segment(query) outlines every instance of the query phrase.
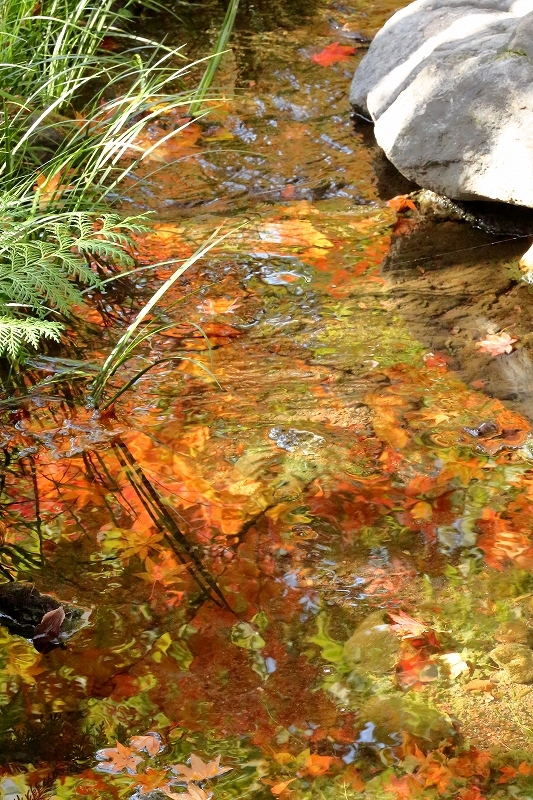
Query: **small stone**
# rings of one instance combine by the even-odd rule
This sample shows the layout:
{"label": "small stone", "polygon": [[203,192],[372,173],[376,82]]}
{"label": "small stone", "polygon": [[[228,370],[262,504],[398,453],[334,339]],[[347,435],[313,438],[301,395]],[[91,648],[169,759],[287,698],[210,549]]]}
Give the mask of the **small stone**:
{"label": "small stone", "polygon": [[358,627],[344,646],[344,658],[348,666],[361,672],[366,672],[378,674],[382,674],[392,671],[396,665],[399,656],[400,644],[398,637],[392,632],[391,626],[384,621],[384,612],[378,611],[369,615]]}
{"label": "small stone", "polygon": [[429,705],[424,698],[410,693],[406,695],[373,696],[365,702],[360,711],[360,720],[364,725],[359,741],[370,743],[374,742],[390,746],[396,746],[404,734],[424,740],[429,743],[431,749],[437,748],[454,734],[455,730],[449,717]]}
{"label": "small stone", "polygon": [[533,631],[523,620],[513,620],[500,625],[496,631],[494,637],[497,642],[508,644],[512,644],[517,643],[526,645],[530,647],[533,643]]}
{"label": "small stone", "polygon": [[499,667],[505,670],[510,682],[513,683],[524,684],[533,683],[533,652],[530,648],[523,644],[500,644],[490,652],[490,657],[497,663]]}

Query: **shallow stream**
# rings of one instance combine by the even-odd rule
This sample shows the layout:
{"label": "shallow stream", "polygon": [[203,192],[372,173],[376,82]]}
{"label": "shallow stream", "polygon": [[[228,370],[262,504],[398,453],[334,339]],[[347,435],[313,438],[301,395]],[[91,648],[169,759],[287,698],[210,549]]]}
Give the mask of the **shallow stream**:
{"label": "shallow stream", "polygon": [[[0,558],[5,577],[28,581],[66,606],[65,646],[41,654],[28,639],[0,627],[0,789],[4,798],[193,798],[307,798],[533,797],[533,445],[530,440],[533,298],[516,265],[529,240],[485,231],[449,214],[426,215],[390,199],[412,189],[379,156],[367,124],[349,119],[348,86],[366,42],[399,4],[346,2],[246,6],[220,76],[221,95],[210,115],[165,144],[132,180],[123,208],[154,211],[152,231],[137,241],[140,263],[185,258],[220,225],[222,232],[246,223],[177,282],[166,299],[170,329],[156,337],[117,380],[117,386],[149,362],[175,355],[151,371],[98,419],[74,395],[29,399],[5,419]],[[109,292],[83,317],[95,344],[85,356],[100,362],[135,312]],[[481,353],[477,343],[504,330],[516,340],[511,353]],[[137,297],[147,297],[172,271],[163,266],[136,282]],[[183,122],[165,114],[146,134],[145,146]],[[61,361],[34,362],[59,374]]]}

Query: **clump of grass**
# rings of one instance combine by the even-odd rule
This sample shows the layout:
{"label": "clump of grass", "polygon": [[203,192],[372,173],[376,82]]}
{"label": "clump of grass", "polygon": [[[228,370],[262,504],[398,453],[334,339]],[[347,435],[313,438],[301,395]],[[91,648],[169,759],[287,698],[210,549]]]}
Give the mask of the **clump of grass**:
{"label": "clump of grass", "polygon": [[199,84],[189,109],[190,116],[197,116],[201,110],[207,94],[212,84],[222,58],[226,50],[229,39],[232,33],[239,4],[239,0],[229,0],[225,16],[213,50],[212,56],[209,60],[205,71]]}
{"label": "clump of grass", "polygon": [[[182,79],[190,68],[179,48],[170,48],[127,33],[131,2],[118,6],[110,0],[42,0],[37,14],[34,0],[6,0],[0,7],[0,182],[0,355],[17,362],[45,339],[60,340],[64,316],[72,305],[83,301],[81,286],[98,286],[98,264],[132,267],[131,235],[142,230],[146,221],[141,217],[121,218],[109,210],[109,199],[117,196],[120,183],[157,145],[145,152],[134,151],[134,142],[144,127],[164,111],[189,104],[193,93],[182,88]],[[108,53],[98,49],[106,35],[123,41],[124,50]],[[179,135],[181,127],[164,137]]]}

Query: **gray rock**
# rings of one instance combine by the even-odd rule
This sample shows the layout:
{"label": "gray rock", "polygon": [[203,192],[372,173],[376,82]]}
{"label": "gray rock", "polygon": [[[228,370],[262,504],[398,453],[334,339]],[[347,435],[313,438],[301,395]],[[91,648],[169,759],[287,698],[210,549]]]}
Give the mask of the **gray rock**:
{"label": "gray rock", "polygon": [[533,0],[428,0],[417,0],[395,14],[378,33],[355,75],[350,96],[352,104],[371,116],[375,124],[376,140],[392,162],[404,176],[424,187],[452,198],[466,200],[481,199],[496,200],[533,207]]}
{"label": "gray rock", "polygon": [[344,646],[344,660],[348,666],[362,673],[368,673],[383,674],[391,671],[395,666],[399,657],[400,643],[398,637],[391,631],[391,627],[384,622],[384,612],[377,611],[370,614],[356,629]]}
{"label": "gray rock", "polygon": [[388,746],[399,744],[402,740],[402,735],[406,733],[429,743],[432,750],[437,747],[454,735],[455,730],[449,717],[428,704],[425,698],[415,693],[403,695],[373,696],[360,709],[359,719],[364,726],[359,738],[359,742],[376,743]]}

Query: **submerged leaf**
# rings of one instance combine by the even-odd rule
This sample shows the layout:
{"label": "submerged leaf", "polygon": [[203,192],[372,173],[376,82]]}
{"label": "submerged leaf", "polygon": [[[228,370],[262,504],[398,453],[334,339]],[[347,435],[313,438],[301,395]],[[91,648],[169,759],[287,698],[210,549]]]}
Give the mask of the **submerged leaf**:
{"label": "submerged leaf", "polygon": [[312,60],[322,66],[329,66],[335,63],[345,61],[349,61],[351,56],[355,54],[356,50],[353,46],[345,45],[336,42],[328,45],[321,51],[312,56]]}
{"label": "submerged leaf", "polygon": [[125,770],[130,774],[135,774],[137,771],[137,765],[143,761],[142,757],[133,754],[133,749],[121,744],[118,741],[115,748],[105,748],[97,751],[96,756],[99,762],[95,769],[98,771],[113,774],[119,773]]}
{"label": "submerged leaf", "polygon": [[197,756],[191,753],[190,760],[190,766],[182,764],[177,764],[174,768],[177,773],[184,776],[187,781],[201,781],[216,777],[230,771],[232,767],[220,767],[220,754],[215,760],[205,763]]}
{"label": "submerged leaf", "polygon": [[208,800],[212,794],[210,791],[209,793],[192,783],[189,783],[187,787],[187,791],[181,793],[173,792],[163,789],[164,793],[173,800]]}
{"label": "submerged leaf", "polygon": [[36,627],[32,641],[38,652],[45,653],[49,651],[56,641],[59,635],[62,624],[65,618],[65,612],[62,605],[57,608],[45,613],[41,621]]}
{"label": "submerged leaf", "polygon": [[145,750],[151,758],[152,757],[158,754],[163,748],[161,737],[157,732],[151,732],[140,736],[135,736],[130,739],[130,745],[132,749],[138,752]]}
{"label": "submerged leaf", "polygon": [[276,796],[280,796],[287,788],[291,783],[298,778],[294,778],[275,784],[271,788],[271,793]]}

